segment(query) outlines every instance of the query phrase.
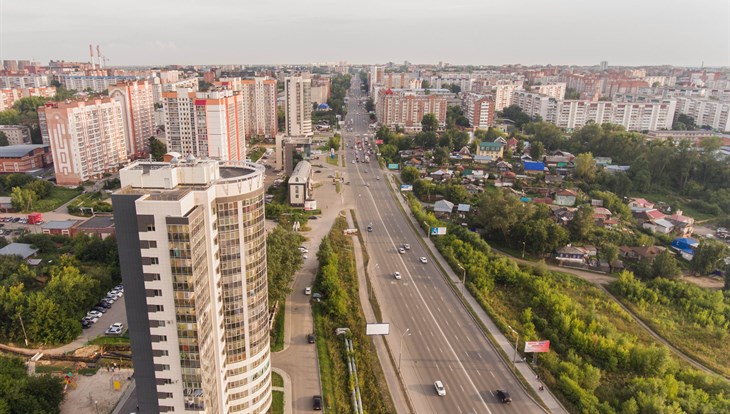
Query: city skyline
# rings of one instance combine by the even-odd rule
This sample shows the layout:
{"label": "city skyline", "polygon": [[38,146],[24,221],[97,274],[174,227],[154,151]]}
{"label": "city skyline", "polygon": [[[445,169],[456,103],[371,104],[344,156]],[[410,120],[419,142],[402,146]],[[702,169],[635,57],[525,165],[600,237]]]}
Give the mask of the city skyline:
{"label": "city skyline", "polygon": [[[624,0],[612,3],[611,9],[600,9],[576,0],[564,0],[560,6],[530,0],[497,4],[473,1],[447,2],[434,1],[389,3],[377,0],[361,12],[348,3],[319,0],[306,4],[282,1],[274,6],[220,1],[215,7],[195,1],[144,3],[132,0],[119,9],[99,8],[97,4],[87,0],[79,1],[73,9],[53,1],[42,0],[31,10],[19,3],[0,2],[0,59],[30,59],[45,62],[51,59],[88,61],[88,44],[99,45],[110,66],[187,64],[249,64],[311,62],[400,62],[492,65],[517,64],[596,65],[605,59],[612,66],[661,65],[717,67],[730,65],[730,2],[719,7],[717,2],[701,0],[692,7],[704,13],[689,13],[665,2],[647,1],[637,4]],[[474,40],[482,39],[483,47],[474,50]]]}

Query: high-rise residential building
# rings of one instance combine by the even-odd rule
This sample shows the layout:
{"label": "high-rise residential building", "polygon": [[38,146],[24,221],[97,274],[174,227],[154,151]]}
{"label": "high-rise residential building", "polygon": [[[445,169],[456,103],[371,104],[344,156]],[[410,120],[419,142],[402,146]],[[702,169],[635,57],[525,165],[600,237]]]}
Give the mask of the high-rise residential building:
{"label": "high-rise residential building", "polygon": [[29,127],[24,125],[0,125],[0,130],[5,136],[8,142],[8,145],[16,145],[31,144],[31,132]]}
{"label": "high-rise residential building", "polygon": [[2,63],[4,63],[4,69],[9,72],[17,72],[18,70],[18,62],[15,60],[6,60]]}
{"label": "high-rise residential building", "polygon": [[708,126],[715,130],[724,131],[730,131],[730,102],[724,102],[712,99],[683,96],[677,98],[677,113],[688,115],[693,118],[696,125],[703,126]]}
{"label": "high-rise residential building", "polygon": [[503,109],[512,105],[512,96],[516,90],[522,90],[523,88],[522,84],[518,82],[514,83],[508,83],[495,85],[492,89],[493,89],[494,97],[495,111],[502,111]]}
{"label": "high-rise residential building", "polygon": [[59,82],[63,85],[65,89],[72,90],[83,91],[89,89],[95,92],[102,92],[107,90],[109,86],[114,85],[121,82],[141,80],[142,76],[108,76],[100,75],[96,76],[78,75],[58,75]]}
{"label": "high-rise residential building", "polygon": [[608,69],[608,61],[601,61],[599,67],[601,71],[604,71]]}
{"label": "high-rise residential building", "polygon": [[312,124],[311,117],[312,107],[310,90],[311,86],[311,80],[300,76],[285,77],[285,86],[284,90],[285,96],[285,133],[289,136],[303,136],[312,134]]}
{"label": "high-rise residential building", "polygon": [[136,161],[120,171],[121,189],[112,195],[122,277],[125,288],[125,304],[132,349],[139,413],[266,413],[271,404],[271,362],[269,349],[267,268],[264,223],[264,167],[256,164],[187,158],[183,159],[172,158],[165,162]]}
{"label": "high-rise residential building", "polygon": [[229,78],[221,78],[217,84],[232,90],[241,92],[244,106],[244,121],[245,135],[246,139],[257,137],[274,138],[278,132],[277,108],[276,104],[277,94],[277,80],[267,77],[257,77],[253,79]]}
{"label": "high-rise residential building", "polygon": [[375,91],[377,86],[381,85],[383,81],[385,72],[384,73],[385,68],[382,66],[378,66],[374,65],[370,67],[370,71],[368,80],[369,84],[369,93],[371,97],[375,97]]}
{"label": "high-rise residential building", "polygon": [[50,86],[49,76],[43,75],[10,75],[6,76],[0,76],[0,89],[23,88],[41,88]]}
{"label": "high-rise residential building", "polygon": [[428,95],[415,93],[407,91],[394,91],[390,90],[379,93],[376,108],[376,114],[379,124],[393,128],[397,126],[402,127],[408,132],[416,132],[420,131],[422,127],[421,123],[425,114],[431,113],[435,115],[441,127],[445,126],[448,102],[446,97],[442,95],[432,94]]}
{"label": "high-rise residential building", "polygon": [[242,161],[246,159],[246,147],[244,131],[244,107],[241,93],[228,90],[214,90],[206,92],[196,92],[186,88],[181,88],[174,92],[163,92],[163,107],[165,114],[165,131],[168,150],[180,153],[185,156],[191,155],[201,158],[212,158],[224,160]]}
{"label": "high-rise residential building", "polygon": [[61,103],[51,102],[38,109],[39,123],[44,144],[50,144],[53,158],[56,180],[59,185],[77,186],[88,180],[101,177],[103,173],[114,172],[124,163],[128,161],[123,113],[121,103],[110,98],[98,98],[85,101],[77,101]]}
{"label": "high-rise residential building", "polygon": [[53,98],[56,94],[56,87],[42,87],[16,88],[0,89],[0,111],[10,109],[16,101],[20,100],[21,98],[35,96],[47,98]]}
{"label": "high-rise residential building", "polygon": [[566,88],[566,84],[561,82],[562,83],[555,83],[540,85],[535,85],[531,87],[532,91],[551,98],[558,100],[562,100],[565,98]]}
{"label": "high-rise residential building", "polygon": [[469,93],[465,95],[466,115],[472,128],[487,129],[494,124],[494,115],[495,111],[494,101],[491,96],[483,95],[473,93]]}
{"label": "high-rise residential building", "polygon": [[109,96],[122,104],[122,110],[125,121],[125,132],[127,139],[127,155],[133,159],[145,157],[148,152],[149,138],[155,135],[156,125],[154,118],[154,109],[153,86],[148,80],[136,81],[121,82],[108,87]]}
{"label": "high-rise residential building", "polygon": [[554,122],[554,118],[556,113],[557,104],[557,100],[545,95],[533,92],[521,91],[514,92],[512,103],[518,106],[526,113],[532,117],[538,116],[543,120],[549,122]]}
{"label": "high-rise residential building", "polygon": [[310,91],[311,101],[320,104],[328,102],[330,95],[331,80],[330,77],[320,76],[312,78]]}

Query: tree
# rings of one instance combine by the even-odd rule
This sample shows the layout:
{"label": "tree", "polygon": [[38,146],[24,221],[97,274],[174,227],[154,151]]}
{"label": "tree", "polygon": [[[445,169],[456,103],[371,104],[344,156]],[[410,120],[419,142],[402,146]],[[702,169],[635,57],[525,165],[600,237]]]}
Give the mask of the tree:
{"label": "tree", "polygon": [[0,146],[8,146],[9,144],[9,142],[7,136],[4,132],[0,131]]}
{"label": "tree", "polygon": [[577,155],[575,159],[575,176],[587,182],[591,182],[595,179],[596,171],[596,164],[594,159],[592,153],[588,152],[586,153],[582,153]]}
{"label": "tree", "polygon": [[520,217],[518,214],[523,208],[522,203],[515,197],[502,191],[498,191],[494,193],[483,193],[478,204],[478,212],[475,217],[476,222],[489,233],[493,236],[501,236],[505,242],[509,239],[510,232],[515,223],[519,221]]}
{"label": "tree", "polygon": [[573,239],[578,240],[585,240],[590,232],[594,225],[593,214],[593,209],[591,205],[584,204],[579,207],[575,213],[573,220],[570,221],[569,226]]}
{"label": "tree", "polygon": [[540,141],[531,143],[530,150],[530,156],[535,160],[539,160],[543,158],[545,151],[544,145]]}
{"label": "tree", "polygon": [[422,122],[422,130],[425,132],[433,132],[437,131],[438,127],[438,120],[434,113],[428,113],[424,115]]}
{"label": "tree", "polygon": [[725,267],[724,266],[721,261],[728,256],[728,247],[726,244],[716,240],[704,239],[695,250],[693,257],[690,263],[690,269],[696,274],[705,275],[710,273],[717,269]]}
{"label": "tree", "polygon": [[8,109],[0,112],[0,125],[16,125],[19,123],[20,115],[18,111],[14,109]]}
{"label": "tree", "polygon": [[434,159],[434,163],[439,164],[437,165],[442,165],[448,162],[449,156],[450,155],[448,147],[440,147],[436,148],[433,154]]}
{"label": "tree", "polygon": [[502,117],[509,119],[513,121],[517,129],[521,129],[524,125],[528,124],[532,120],[530,116],[526,113],[517,105],[511,105],[503,110],[501,114]]}
{"label": "tree", "polygon": [[150,137],[149,140],[150,155],[152,156],[154,160],[158,161],[162,161],[164,156],[167,152],[166,145],[161,142],[161,141],[154,137]]}
{"label": "tree", "polygon": [[673,254],[668,250],[662,251],[662,253],[655,257],[652,263],[652,272],[654,277],[675,278],[681,275],[681,270]]}
{"label": "tree", "polygon": [[31,211],[34,203],[37,199],[36,193],[31,190],[18,187],[13,187],[11,191],[11,203],[15,209],[20,211],[25,212]]}
{"label": "tree", "polygon": [[609,263],[609,267],[616,259],[617,261],[619,254],[619,247],[614,244],[609,242],[605,242],[601,247],[600,251],[601,255],[605,261]]}
{"label": "tree", "polygon": [[419,170],[412,166],[405,166],[401,171],[401,178],[405,184],[413,184],[420,176]]}

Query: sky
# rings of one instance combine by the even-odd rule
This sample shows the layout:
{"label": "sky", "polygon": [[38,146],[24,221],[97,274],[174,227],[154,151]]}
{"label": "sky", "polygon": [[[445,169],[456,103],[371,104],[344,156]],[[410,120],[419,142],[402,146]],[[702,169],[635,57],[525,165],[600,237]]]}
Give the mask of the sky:
{"label": "sky", "polygon": [[595,65],[604,60],[611,65],[631,66],[667,64],[681,66],[730,66],[730,0],[370,0],[364,1],[342,0],[127,0],[116,2],[93,0],[0,0],[0,59],[89,61],[88,44],[99,45],[110,66],[182,64],[278,64],[346,61],[350,63],[377,63],[396,62],[495,65],[520,63],[525,65],[550,64]]}

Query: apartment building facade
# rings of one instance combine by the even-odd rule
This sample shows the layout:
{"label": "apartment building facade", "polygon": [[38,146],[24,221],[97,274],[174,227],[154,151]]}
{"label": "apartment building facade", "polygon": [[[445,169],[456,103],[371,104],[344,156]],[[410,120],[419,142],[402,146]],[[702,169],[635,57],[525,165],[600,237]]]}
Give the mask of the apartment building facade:
{"label": "apartment building facade", "polygon": [[38,109],[39,123],[44,144],[50,145],[53,158],[56,180],[59,185],[77,186],[88,180],[100,177],[103,173],[114,172],[124,163],[128,161],[123,113],[121,103],[110,98],[99,98],[90,100],[60,103],[50,102]]}
{"label": "apartment building facade", "polygon": [[125,134],[127,138],[127,155],[132,159],[144,158],[148,153],[149,147],[149,138],[155,135],[156,129],[156,123],[154,117],[154,107],[153,86],[151,82],[144,80],[142,81],[134,81],[122,82],[109,86],[108,90],[110,98],[121,103],[124,118]]}
{"label": "apartment building facade", "polygon": [[693,118],[696,125],[703,126],[708,126],[715,130],[726,132],[730,130],[730,102],[711,99],[682,96],[676,97],[677,103],[677,113],[688,115]]}
{"label": "apartment building facade", "polygon": [[58,75],[58,79],[65,89],[70,90],[83,91],[89,89],[95,92],[102,92],[107,90],[109,86],[114,85],[121,82],[141,80],[143,78],[139,76],[105,76],[101,75],[97,76],[77,75]]}
{"label": "apartment building facade", "polygon": [[311,91],[311,80],[301,76],[285,77],[284,99],[285,97],[285,133],[289,136],[304,136],[312,134],[312,127],[311,114],[312,110]]}
{"label": "apartment building facade", "polygon": [[30,87],[28,88],[16,88],[0,89],[0,111],[12,108],[15,102],[23,98],[38,96],[36,97],[53,98],[56,94],[56,87]]}
{"label": "apartment building facade", "polygon": [[495,107],[495,111],[502,111],[503,109],[512,105],[512,98],[515,91],[524,89],[521,83],[507,83],[505,84],[499,84],[492,87],[494,97]]}
{"label": "apartment building facade", "polygon": [[566,88],[566,84],[561,82],[562,83],[556,83],[540,85],[536,85],[531,88],[533,92],[552,98],[556,100],[562,100],[565,98]]}
{"label": "apartment building facade", "polygon": [[277,83],[276,79],[265,77],[257,77],[253,79],[229,78],[221,78],[217,84],[225,88],[241,92],[244,106],[244,125],[245,137],[248,139],[256,137],[274,138],[278,132],[277,111]]}
{"label": "apartment building facade", "polygon": [[6,137],[9,145],[16,145],[31,144],[31,132],[29,126],[19,125],[0,125],[0,130]]}
{"label": "apartment building facade", "polygon": [[142,161],[134,162],[120,171],[121,189],[112,195],[119,252],[140,412],[225,413],[266,413],[271,404],[271,368],[268,320],[268,296],[264,218],[264,167],[256,164],[188,158],[184,160],[173,159],[170,163]]}
{"label": "apartment building facade", "polygon": [[421,130],[421,123],[424,115],[430,113],[435,115],[441,128],[445,126],[448,102],[445,96],[433,94],[429,95],[421,94],[405,91],[397,91],[388,90],[379,93],[376,108],[376,115],[380,124],[393,128],[397,126],[403,128],[408,132],[417,132]]}
{"label": "apartment building facade", "polygon": [[198,92],[185,88],[180,88],[176,92],[163,92],[163,107],[165,114],[165,125],[168,150],[180,153],[184,156],[192,155],[199,158],[212,158],[222,160],[242,161],[246,159],[246,144],[244,130],[244,108],[242,94],[229,90],[217,90],[206,92]]}
{"label": "apartment building facade", "polygon": [[472,93],[468,93],[465,97],[466,115],[472,128],[477,129],[488,129],[489,127],[494,125],[494,119],[495,109],[494,100],[491,96]]}
{"label": "apartment building facade", "polygon": [[0,89],[25,88],[41,88],[50,86],[50,77],[46,75],[8,75],[4,76],[0,76]]}

